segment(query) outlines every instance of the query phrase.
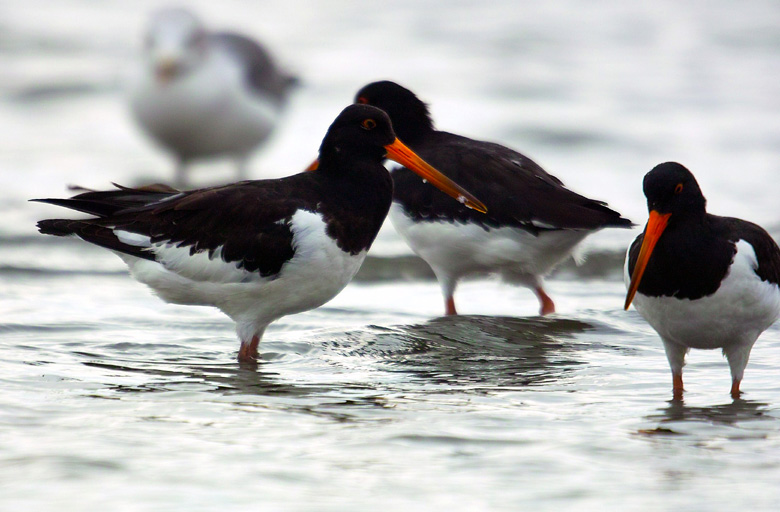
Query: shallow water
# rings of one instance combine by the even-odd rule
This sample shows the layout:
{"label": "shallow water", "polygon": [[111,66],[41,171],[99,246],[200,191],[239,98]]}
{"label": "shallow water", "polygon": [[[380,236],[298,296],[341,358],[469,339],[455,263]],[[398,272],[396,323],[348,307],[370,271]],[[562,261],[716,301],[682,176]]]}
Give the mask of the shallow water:
{"label": "shallow water", "polygon": [[[256,367],[236,364],[237,343],[232,323],[214,309],[166,305],[128,277],[119,259],[81,243],[36,235],[34,221],[60,212],[26,199],[64,194],[69,182],[93,187],[164,180],[171,175],[171,163],[134,130],[121,102],[121,78],[133,56],[145,12],[158,3],[64,1],[53,4],[36,1],[0,4],[0,53],[4,61],[0,91],[0,504],[2,510],[524,510],[775,510],[780,497],[780,325],[773,326],[756,343],[743,385],[744,400],[730,400],[728,366],[718,352],[690,353],[684,403],[671,402],[671,378],[660,341],[634,310],[622,312],[621,252],[638,231],[605,231],[589,239],[583,267],[567,266],[548,282],[560,313],[541,320],[533,294],[486,278],[465,282],[456,294],[463,317],[443,318],[438,286],[390,229],[385,230],[356,282],[323,308],[280,320],[268,329]],[[274,143],[251,163],[257,177],[291,173],[309,163],[329,122],[365,81],[393,77],[427,99],[441,128],[504,142],[532,156],[577,191],[603,199],[640,224],[646,216],[640,177],[656,163],[676,158],[698,176],[713,212],[749,218],[780,234],[776,197],[780,191],[779,8],[774,2],[654,3],[643,6],[598,1],[585,11],[578,2],[396,2],[366,11],[364,2],[264,2],[260,4],[233,1],[216,8],[205,2],[194,3],[213,22],[263,36],[305,80]],[[197,179],[205,183],[230,177],[230,165],[199,166]]]}

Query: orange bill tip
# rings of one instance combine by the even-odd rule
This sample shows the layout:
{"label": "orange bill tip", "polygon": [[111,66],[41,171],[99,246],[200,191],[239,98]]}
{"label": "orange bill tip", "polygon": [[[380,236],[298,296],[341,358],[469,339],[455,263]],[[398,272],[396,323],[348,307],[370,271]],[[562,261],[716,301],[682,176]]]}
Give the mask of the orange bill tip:
{"label": "orange bill tip", "polygon": [[651,209],[644,233],[643,240],[631,277],[624,306],[626,311],[632,302],[642,278],[650,257],[661,235],[667,226],[671,213],[663,214]]}

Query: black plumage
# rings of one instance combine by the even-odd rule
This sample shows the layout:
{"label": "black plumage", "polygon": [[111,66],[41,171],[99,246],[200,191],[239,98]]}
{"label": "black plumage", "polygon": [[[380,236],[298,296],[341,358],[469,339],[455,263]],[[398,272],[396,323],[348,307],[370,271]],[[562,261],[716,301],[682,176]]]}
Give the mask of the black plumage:
{"label": "black plumage", "polygon": [[[356,102],[376,106],[388,113],[400,139],[423,158],[482,199],[487,209],[487,215],[468,209],[426,186],[406,168],[397,168],[392,173],[395,187],[393,199],[402,212],[392,211],[391,219],[413,250],[429,263],[442,286],[447,314],[456,314],[453,293],[459,279],[470,274],[498,273],[511,282],[525,285],[534,290],[540,302],[542,315],[554,312],[554,303],[543,289],[543,278],[574,251],[576,247],[588,234],[607,227],[629,228],[633,224],[600,201],[587,198],[566,188],[560,180],[548,173],[530,158],[500,144],[476,140],[436,129],[426,104],[408,89],[388,80],[365,85],[356,95]],[[482,227],[484,236],[475,235],[472,226]],[[504,247],[504,254],[498,254],[498,247]]]}
{"label": "black plumage", "polygon": [[756,224],[736,218],[722,217],[707,213],[705,199],[693,174],[679,163],[667,162],[657,166],[645,176],[643,186],[650,216],[643,232],[632,244],[627,254],[625,279],[628,289],[624,306],[627,310],[633,301],[637,310],[658,333],[662,340],[672,373],[674,399],[683,399],[682,371],[688,349],[721,349],[729,362],[732,378],[731,396],[737,399],[741,394],[740,385],[753,345],[762,332],[780,317],[780,248],[768,233]]}
{"label": "black plumage", "polygon": [[[730,267],[737,250],[736,243],[741,240],[748,242],[755,251],[758,265],[755,271],[761,280],[780,285],[780,250],[770,235],[761,227],[751,222],[736,218],[716,216],[706,212],[706,201],[693,175],[683,166],[673,161],[656,166],[644,179],[644,188],[649,210],[671,215],[661,237],[659,237],[637,289],[643,295],[653,297],[665,296],[694,300],[714,294],[718,290]],[[628,266],[629,276],[633,274],[645,234],[643,233],[634,240],[628,253]]]}
{"label": "black plumage", "polygon": [[494,143],[476,140],[435,129],[427,107],[414,93],[391,81],[380,81],[365,86],[356,95],[356,101],[379,107],[389,115],[399,138],[420,156],[482,199],[489,212],[485,215],[448,200],[445,195],[424,185],[419,178],[405,168],[396,169],[393,173],[395,187],[394,200],[404,207],[409,216],[416,221],[432,221],[443,220],[472,223],[489,227],[512,226],[536,233],[541,230],[562,229],[596,229],[606,227],[630,227],[633,223],[607,207],[604,202],[590,199],[567,189],[559,179],[551,175],[531,159],[507,147]]}
{"label": "black plumage", "polygon": [[[385,218],[391,202],[392,182],[386,170],[379,164],[385,153],[383,145],[393,141],[391,124],[381,112],[364,107],[336,121],[323,142],[320,154],[320,165],[317,170],[276,180],[246,181],[230,185],[183,192],[168,188],[148,187],[137,189],[121,187],[113,191],[90,191],[68,199],[44,199],[36,200],[92,214],[97,218],[82,220],[53,219],[41,221],[38,226],[42,233],[60,236],[74,234],[87,241],[117,251],[147,259],[155,259],[148,249],[122,243],[112,231],[117,229],[151,237],[151,243],[165,243],[189,248],[191,254],[207,251],[211,257],[219,247],[223,261],[236,263],[237,267],[266,276],[276,275],[295,254],[289,222],[297,210],[321,213],[327,224],[327,233],[345,253],[356,254],[370,247]],[[375,140],[367,142],[356,120],[372,114],[385,120]]]}
{"label": "black plumage", "polygon": [[259,342],[267,325],[280,317],[318,307],[340,292],[356,273],[382,225],[392,201],[392,181],[382,162],[388,156],[417,170],[421,175],[478,208],[482,206],[475,198],[433,169],[397,140],[386,113],[366,105],[350,105],[335,119],[322,142],[317,169],[281,179],[241,182],[230,185],[183,192],[161,185],[138,188],[120,187],[110,191],[85,191],[69,199],[37,199],[92,215],[83,220],[49,219],[38,222],[41,233],[59,236],[75,235],[86,241],[118,252],[135,276],[169,302],[216,306],[235,321],[241,342],[239,361],[255,361]]}

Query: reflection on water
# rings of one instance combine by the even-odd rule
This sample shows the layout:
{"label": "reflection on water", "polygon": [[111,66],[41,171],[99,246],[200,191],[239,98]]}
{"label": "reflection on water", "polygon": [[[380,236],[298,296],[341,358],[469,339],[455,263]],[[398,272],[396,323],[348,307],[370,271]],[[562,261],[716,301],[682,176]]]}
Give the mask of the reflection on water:
{"label": "reflection on water", "polygon": [[569,343],[577,334],[594,327],[582,321],[559,318],[528,318],[473,316],[438,317],[423,324],[390,328],[375,327],[357,332],[347,333],[345,341],[330,340],[330,346],[339,350],[349,357],[370,357],[378,360],[386,371],[408,373],[432,383],[457,386],[460,391],[464,386],[495,387],[529,386],[560,378],[575,366],[581,364],[573,355],[576,345]]}
{"label": "reflection on water", "polygon": [[767,415],[770,405],[767,403],[741,399],[736,399],[730,403],[711,406],[687,406],[682,400],[671,400],[665,408],[661,409],[659,414],[652,415],[647,418],[665,423],[683,421],[701,421],[725,425],[734,425],[738,422],[760,420],[770,420],[777,419]]}
{"label": "reflection on water", "polygon": [[[214,310],[165,306],[129,277],[119,258],[77,241],[37,235],[34,222],[52,213],[27,199],[62,195],[68,182],[105,189],[110,182],[147,184],[170,176],[170,161],[139,136],[125,110],[117,76],[141,43],[139,33],[152,2],[30,1],[0,11],[0,55],[4,73],[0,85],[0,296],[0,510],[315,510],[319,512],[365,510],[777,510],[780,324],[765,334],[750,369],[751,388],[763,402],[740,400],[722,405],[725,391],[700,385],[685,403],[668,403],[668,367],[656,334],[637,315],[620,310],[624,291],[620,276],[624,249],[637,232],[607,229],[590,238],[585,266],[561,268],[550,282],[562,311],[579,320],[466,316],[425,320],[440,312],[440,292],[427,265],[411,255],[391,228],[383,231],[356,280],[329,307],[284,319],[271,327],[256,367],[236,364],[234,325]],[[192,1],[204,17],[265,39],[306,79],[271,147],[250,164],[253,178],[280,176],[308,165],[328,124],[361,84],[380,78],[397,79],[430,101],[440,128],[506,144],[527,153],[578,192],[604,200],[638,224],[647,218],[640,177],[656,163],[673,158],[701,171],[713,210],[758,222],[778,235],[778,18],[780,4],[771,0],[692,2],[599,2],[589,10],[572,0],[517,2],[383,2],[370,17],[359,2],[229,2]],[[536,311],[531,293],[476,280],[465,284],[483,314],[514,315],[523,299]],[[232,174],[217,166],[204,166],[200,179],[207,183]],[[721,363],[711,371],[722,382]]]}
{"label": "reflection on water", "polygon": [[104,387],[107,392],[136,393],[157,393],[192,389],[195,384],[199,391],[215,392],[226,395],[239,395],[301,397],[314,394],[321,394],[333,389],[314,384],[298,385],[279,379],[279,374],[264,367],[272,364],[261,362],[255,365],[251,365],[235,363],[200,365],[187,364],[167,365],[146,362],[118,364],[88,361],[82,363],[84,366],[128,374],[138,374],[149,376],[151,380],[136,384],[112,383]]}
{"label": "reflection on water", "polygon": [[[378,391],[369,383],[338,382],[331,385],[318,382],[314,374],[308,376],[309,381],[299,384],[279,375],[286,367],[303,366],[311,373],[326,364],[361,364],[393,373],[406,373],[432,384],[445,385],[455,390],[477,386],[481,389],[536,385],[560,378],[582,363],[574,355],[582,346],[575,341],[576,334],[595,329],[592,324],[564,318],[530,318],[472,316],[438,317],[422,324],[391,327],[372,326],[356,331],[315,335],[306,345],[290,344],[289,351],[263,352],[261,361],[256,364],[240,364],[232,361],[224,364],[195,364],[167,359],[162,361],[136,360],[125,357],[120,364],[101,360],[100,353],[77,350],[70,353],[90,361],[81,361],[84,366],[105,370],[111,374],[148,375],[148,380],[138,383],[108,383],[105,389],[110,392],[137,393],[169,392],[198,386],[201,390],[229,395],[301,397],[336,392],[366,392],[370,397]],[[168,352],[180,349],[179,345],[155,344],[154,348]],[[146,345],[141,353],[147,355],[152,346]],[[118,351],[113,344],[110,351]]]}
{"label": "reflection on water", "polygon": [[[657,424],[654,428],[638,429],[637,434],[653,438],[660,437],[682,437],[686,439],[693,439],[697,445],[705,446],[716,443],[718,439],[745,440],[765,439],[777,431],[777,423],[780,418],[773,414],[773,407],[769,403],[738,399],[730,403],[711,406],[689,406],[679,400],[672,400],[655,414],[647,416],[647,420]],[[763,426],[756,426],[755,421],[771,421]]]}

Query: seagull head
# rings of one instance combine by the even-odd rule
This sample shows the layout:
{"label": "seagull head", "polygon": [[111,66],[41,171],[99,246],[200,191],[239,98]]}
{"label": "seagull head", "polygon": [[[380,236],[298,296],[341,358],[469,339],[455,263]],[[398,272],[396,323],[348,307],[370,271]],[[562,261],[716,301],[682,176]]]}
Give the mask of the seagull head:
{"label": "seagull head", "polygon": [[185,9],[177,8],[158,10],[152,14],[147,30],[145,40],[145,51],[150,64],[159,83],[163,85],[192,71],[206,56],[208,47],[207,43],[208,33],[199,19],[191,12]]}

